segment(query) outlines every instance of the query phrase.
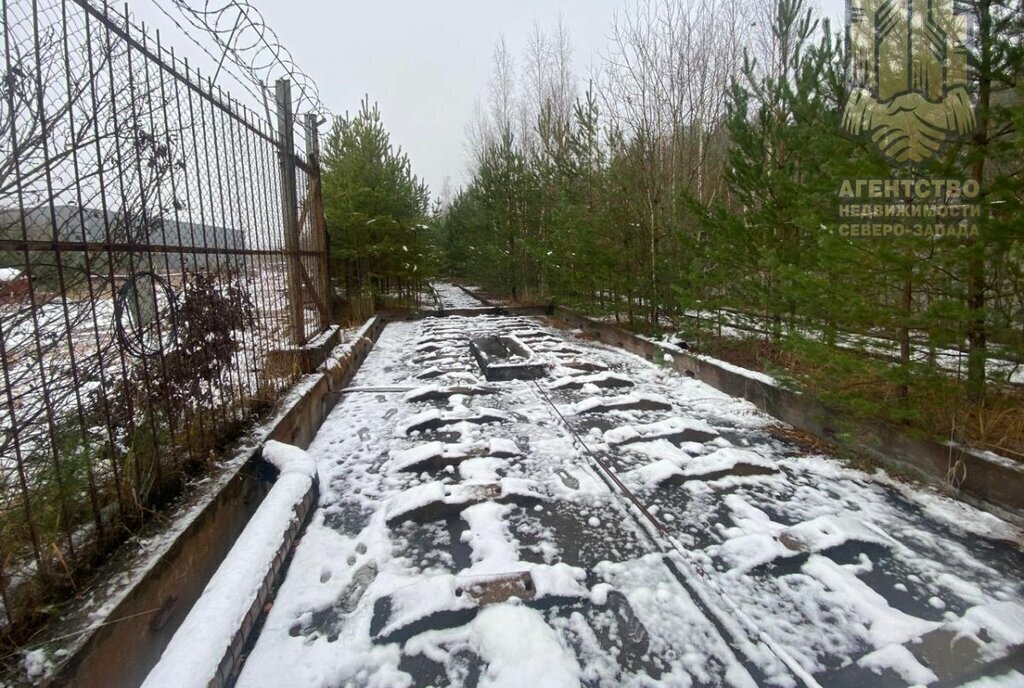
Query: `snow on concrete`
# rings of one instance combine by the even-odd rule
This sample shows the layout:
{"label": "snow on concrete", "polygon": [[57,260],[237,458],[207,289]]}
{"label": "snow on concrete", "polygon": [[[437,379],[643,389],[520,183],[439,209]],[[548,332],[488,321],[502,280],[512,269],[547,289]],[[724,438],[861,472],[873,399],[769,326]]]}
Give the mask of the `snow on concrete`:
{"label": "snow on concrete", "polygon": [[505,464],[499,459],[488,457],[467,460],[459,464],[458,470],[462,480],[466,482],[495,483],[499,480],[499,472]]}
{"label": "snow on concrete", "polygon": [[459,310],[481,308],[486,306],[478,299],[468,294],[457,286],[449,283],[439,282],[435,282],[431,285],[439,300],[441,307],[446,310]]}
{"label": "snow on concrete", "polygon": [[890,670],[894,672],[909,685],[925,685],[938,681],[938,676],[932,671],[920,663],[911,652],[901,645],[892,644],[870,653],[858,660],[857,665],[879,673],[884,670]]}
{"label": "snow on concrete", "polygon": [[280,476],[183,622],[144,683],[144,688],[205,688],[216,675],[224,657],[243,621],[254,605],[287,532],[297,518],[296,508],[306,496],[315,479],[316,465],[303,450],[272,441],[264,447],[263,456],[280,470]]}
{"label": "snow on concrete", "polygon": [[595,412],[605,407],[622,412],[629,412],[633,410],[632,406],[643,405],[657,406],[668,405],[668,401],[662,395],[646,393],[636,393],[608,398],[604,396],[592,396],[574,404],[572,408],[573,413],[580,414]]}
{"label": "snow on concrete", "polygon": [[478,655],[487,667],[477,685],[481,688],[522,688],[528,686],[544,686],[548,688],[573,688],[579,686],[580,665],[572,652],[562,644],[556,632],[549,627],[541,613],[521,606],[503,605],[486,609],[466,626],[450,631],[437,631],[423,634],[408,644],[407,651],[414,655],[426,655],[437,661],[450,660],[456,653],[467,650]]}
{"label": "snow on concrete", "polygon": [[551,385],[551,388],[556,390],[563,389],[575,386],[579,387],[587,385],[594,385],[600,388],[602,386],[632,386],[632,381],[627,377],[619,374],[606,372],[602,372],[592,375],[588,375],[566,376],[554,381]]}
{"label": "snow on concrete", "polygon": [[512,537],[504,518],[512,510],[511,506],[490,502],[475,505],[464,510],[461,515],[468,527],[462,534],[461,540],[471,547],[473,565],[465,572],[470,575],[503,573],[514,570],[520,563],[518,552],[518,544]]}
{"label": "snow on concrete", "polygon": [[435,457],[443,457],[446,453],[446,448],[444,444],[440,442],[429,442],[410,449],[392,452],[393,464],[394,469],[401,470],[416,466],[426,461]]}
{"label": "snow on concrete", "polygon": [[489,453],[493,456],[519,456],[521,452],[516,444],[513,440],[502,438],[492,437],[489,441]]}
{"label": "snow on concrete", "polygon": [[621,444],[641,439],[676,433],[683,433],[687,431],[691,431],[708,434],[713,436],[719,434],[709,424],[703,421],[691,418],[675,417],[662,421],[635,426],[626,425],[604,432],[604,440],[610,444]]}
{"label": "snow on concrete", "polygon": [[778,380],[771,376],[761,372],[748,369],[705,355],[695,355],[694,357],[728,371],[750,379],[758,381],[771,386],[779,386]]}
{"label": "snow on concrete", "polygon": [[962,688],[1018,688],[1024,685],[1024,673],[1014,670],[1012,670],[998,676],[986,677],[963,684]]}
{"label": "snow on concrete", "polygon": [[[273,440],[266,443],[262,452],[263,459],[278,469],[280,477],[296,475],[302,478],[315,479],[317,469],[315,461],[302,449]],[[302,481],[296,481],[298,485]]]}
{"label": "snow on concrete", "polygon": [[825,598],[833,596],[844,605],[856,612],[854,623],[862,627],[858,629],[869,641],[873,647],[883,648],[889,645],[904,643],[924,635],[940,626],[939,622],[925,620],[905,613],[891,606],[885,598],[873,590],[853,572],[824,556],[813,554],[802,568],[803,572],[821,582],[829,592]]}
{"label": "snow on concrete", "polygon": [[[369,390],[422,387],[421,375],[430,370],[430,395],[363,392],[344,396],[309,449],[321,477],[321,501],[237,685],[243,688],[277,686],[585,685],[590,686],[796,686],[800,682],[769,644],[821,684],[876,685],[880,673],[910,683],[958,682],[919,650],[925,640],[946,632],[978,639],[979,657],[950,663],[967,671],[1001,658],[1020,644],[1023,555],[1003,538],[1013,526],[916,486],[848,467],[830,456],[808,456],[771,433],[775,423],[752,406],[632,355],[561,332],[529,318],[480,316],[390,324],[352,385]],[[486,384],[467,347],[473,336],[514,333],[553,369],[548,380],[495,383],[487,393],[466,394],[464,388]],[[458,592],[466,585],[529,573],[535,592],[481,604]],[[630,487],[672,538],[640,525],[595,458]],[[628,396],[600,386],[595,370],[633,383]],[[458,465],[418,467],[435,455],[456,459]],[[434,421],[435,428],[410,434],[409,428]],[[1014,685],[995,671],[992,685]]]}

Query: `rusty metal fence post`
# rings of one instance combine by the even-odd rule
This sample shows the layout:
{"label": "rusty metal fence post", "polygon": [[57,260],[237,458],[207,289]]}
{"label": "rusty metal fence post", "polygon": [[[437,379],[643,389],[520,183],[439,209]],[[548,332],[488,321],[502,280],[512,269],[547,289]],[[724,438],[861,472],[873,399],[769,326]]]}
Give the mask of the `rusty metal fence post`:
{"label": "rusty metal fence post", "polygon": [[288,305],[291,338],[294,345],[299,346],[306,344],[301,273],[302,268],[299,252],[299,230],[297,186],[294,145],[294,116],[292,108],[291,85],[289,79],[279,79],[276,84],[281,191],[284,235],[287,261]]}
{"label": "rusty metal fence post", "polygon": [[318,262],[319,278],[319,288],[325,309],[328,314],[333,313],[329,247],[329,240],[324,205],[323,180],[320,162],[319,115],[315,113],[306,113],[306,148],[309,164],[312,171],[310,201],[314,243],[314,248],[320,255]]}

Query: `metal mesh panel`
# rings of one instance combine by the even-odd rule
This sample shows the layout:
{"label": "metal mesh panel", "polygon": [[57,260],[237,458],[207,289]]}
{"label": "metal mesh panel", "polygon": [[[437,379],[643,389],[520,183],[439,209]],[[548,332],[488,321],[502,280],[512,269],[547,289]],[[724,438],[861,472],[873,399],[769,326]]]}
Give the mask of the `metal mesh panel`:
{"label": "metal mesh panel", "polygon": [[[0,582],[7,641],[14,643],[40,598],[62,587],[74,590],[80,572],[99,551],[120,541],[177,491],[291,383],[294,372],[268,370],[271,352],[305,342],[327,327],[324,232],[315,156],[282,143],[292,138],[315,148],[316,130],[284,137],[132,24],[127,16],[82,0],[3,0],[0,123],[0,428]],[[282,185],[288,167],[295,170],[297,236],[288,237]]]}

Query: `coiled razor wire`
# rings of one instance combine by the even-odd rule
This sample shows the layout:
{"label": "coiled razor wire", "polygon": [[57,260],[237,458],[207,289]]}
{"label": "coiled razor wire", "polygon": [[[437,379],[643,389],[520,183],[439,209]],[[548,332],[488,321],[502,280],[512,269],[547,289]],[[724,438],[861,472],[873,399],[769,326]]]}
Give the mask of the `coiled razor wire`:
{"label": "coiled razor wire", "polygon": [[[185,0],[164,0],[170,2],[191,26],[210,35],[221,52],[214,81],[228,60],[260,88],[265,104],[271,102],[273,83],[280,78],[291,79],[297,110],[315,113],[327,119],[332,115],[321,99],[315,82],[299,68],[291,52],[280,41],[273,29],[269,27],[260,11],[244,0],[205,0],[191,4]],[[172,19],[160,0],[153,0],[158,8]]]}

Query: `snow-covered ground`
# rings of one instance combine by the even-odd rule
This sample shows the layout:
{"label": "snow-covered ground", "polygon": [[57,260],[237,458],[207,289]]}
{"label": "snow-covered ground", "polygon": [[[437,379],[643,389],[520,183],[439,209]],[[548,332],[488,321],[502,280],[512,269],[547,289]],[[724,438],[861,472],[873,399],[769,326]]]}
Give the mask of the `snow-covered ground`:
{"label": "snow-covered ground", "polygon": [[[772,422],[750,405],[625,353],[519,317],[452,318],[390,324],[309,450],[320,473],[321,501],[237,684],[241,687],[316,686],[825,686],[1024,685],[1024,558],[1019,531],[997,518],[925,490],[851,468],[830,457],[808,456],[772,433]],[[552,366],[546,380],[486,383],[468,348],[471,337],[512,333]]]}
{"label": "snow-covered ground", "polygon": [[[938,347],[933,350],[929,347],[925,333],[917,332],[912,334],[911,359],[914,363],[925,364],[932,360],[936,367],[961,379],[967,374],[967,353],[954,348]],[[763,320],[740,312],[724,309],[716,312],[685,311],[684,316],[693,319],[701,318],[707,326],[708,321],[722,322],[721,326],[717,328],[722,336],[734,339],[744,339],[756,334],[767,334]],[[861,351],[879,357],[898,360],[900,353],[900,345],[897,341],[877,336],[845,333],[837,336],[836,347],[852,351]],[[990,344],[986,368],[988,377],[994,381],[1005,381],[1017,385],[1024,385],[1024,364],[1015,361],[1012,352],[998,345]],[[818,329],[807,327],[798,327],[790,333],[820,340],[824,338],[824,333]]]}
{"label": "snow-covered ground", "polygon": [[440,306],[446,310],[453,310],[477,308],[481,308],[485,306],[480,300],[470,295],[457,286],[449,283],[441,282],[435,282],[430,284],[440,301]]}

